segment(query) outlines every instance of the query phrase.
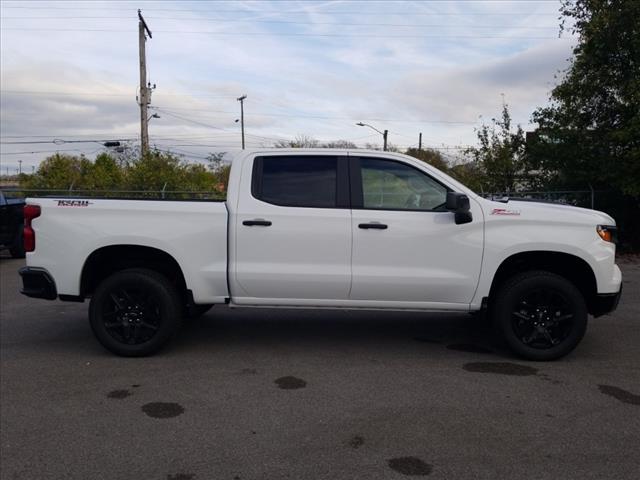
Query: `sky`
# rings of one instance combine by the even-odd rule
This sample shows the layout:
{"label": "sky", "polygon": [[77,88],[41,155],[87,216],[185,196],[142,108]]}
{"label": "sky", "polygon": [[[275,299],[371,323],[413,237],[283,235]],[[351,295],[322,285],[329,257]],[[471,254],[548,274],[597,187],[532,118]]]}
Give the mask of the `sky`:
{"label": "sky", "polygon": [[22,159],[22,171],[29,172],[43,159],[56,151],[93,157],[102,151],[104,140],[140,141],[139,108],[136,100],[139,78],[137,9],[141,9],[153,36],[146,41],[148,79],[155,87],[149,113],[160,116],[149,121],[150,144],[181,155],[188,161],[203,162],[208,152],[228,152],[231,157],[241,146],[239,96],[248,95],[244,103],[247,148],[272,146],[276,141],[303,135],[322,141],[349,140],[360,146],[382,143],[382,136],[371,128],[356,125],[359,121],[389,132],[389,142],[403,149],[416,146],[421,132],[424,146],[439,149],[453,161],[460,161],[463,147],[476,143],[476,129],[500,114],[503,101],[509,105],[514,122],[531,131],[531,112],[548,103],[549,93],[567,66],[575,39],[566,33],[559,37],[557,1],[496,0],[422,1],[333,1],[84,1],[0,1],[0,172],[14,174]]}

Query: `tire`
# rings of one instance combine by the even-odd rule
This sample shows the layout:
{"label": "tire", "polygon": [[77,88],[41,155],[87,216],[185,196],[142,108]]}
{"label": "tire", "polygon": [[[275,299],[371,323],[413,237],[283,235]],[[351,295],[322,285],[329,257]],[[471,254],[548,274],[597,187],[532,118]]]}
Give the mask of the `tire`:
{"label": "tire", "polygon": [[584,298],[575,285],[563,277],[546,271],[529,271],[517,275],[507,280],[498,290],[490,312],[495,326],[513,352],[526,359],[537,361],[548,361],[558,359],[572,352],[584,337],[587,328],[588,312]]}
{"label": "tire", "polygon": [[137,357],[151,355],[164,346],[176,333],[180,329],[182,311],[180,297],[175,288],[166,277],[154,271],[136,268],[120,271],[106,278],[98,287],[92,297],[89,310],[90,325],[98,341],[108,350],[117,355],[129,357]]}
{"label": "tire", "polygon": [[198,318],[202,316],[208,312],[214,305],[212,304],[190,304],[192,305],[187,305],[184,309],[183,315],[185,319],[193,320]]}
{"label": "tire", "polygon": [[24,229],[20,228],[15,242],[13,247],[9,249],[10,255],[11,253],[12,258],[25,258],[25,253],[23,241],[23,230]]}

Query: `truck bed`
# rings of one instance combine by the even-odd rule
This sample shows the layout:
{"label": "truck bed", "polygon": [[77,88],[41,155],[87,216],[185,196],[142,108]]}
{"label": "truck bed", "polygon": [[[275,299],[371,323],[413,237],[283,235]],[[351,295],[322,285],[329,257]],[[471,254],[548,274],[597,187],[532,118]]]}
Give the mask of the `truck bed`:
{"label": "truck bed", "polygon": [[[84,266],[80,264],[102,248],[113,248],[119,245],[135,245],[154,248],[167,253],[173,257],[181,268],[187,284],[191,286],[195,303],[221,303],[228,297],[227,280],[227,207],[224,201],[119,199],[66,197],[28,198],[27,203],[41,206],[41,215],[32,221],[37,241],[38,266],[45,269],[55,278],[58,295],[79,296],[81,279],[77,276]],[[27,264],[31,254],[27,254]]]}

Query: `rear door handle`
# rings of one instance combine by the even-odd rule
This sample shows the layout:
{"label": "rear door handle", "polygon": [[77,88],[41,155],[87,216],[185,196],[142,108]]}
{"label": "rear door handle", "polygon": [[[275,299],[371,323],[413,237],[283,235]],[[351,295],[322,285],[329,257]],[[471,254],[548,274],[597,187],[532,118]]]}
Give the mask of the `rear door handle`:
{"label": "rear door handle", "polygon": [[272,222],[267,220],[259,219],[256,219],[252,220],[246,220],[241,223],[246,226],[262,226],[267,227],[272,225]]}
{"label": "rear door handle", "polygon": [[362,223],[357,226],[361,229],[376,229],[383,230],[388,228],[389,227],[385,224],[374,222],[370,223]]}

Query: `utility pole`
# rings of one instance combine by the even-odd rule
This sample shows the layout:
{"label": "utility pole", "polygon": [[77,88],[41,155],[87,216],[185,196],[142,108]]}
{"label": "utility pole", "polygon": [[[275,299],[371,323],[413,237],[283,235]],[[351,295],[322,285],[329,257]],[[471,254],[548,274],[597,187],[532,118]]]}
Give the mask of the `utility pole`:
{"label": "utility pole", "polygon": [[418,150],[422,150],[422,132],[420,132],[419,135]]}
{"label": "utility pole", "polygon": [[149,149],[148,122],[147,109],[150,102],[149,94],[150,86],[147,85],[146,72],[146,53],[145,46],[146,40],[145,31],[151,39],[152,35],[141,13],[141,10],[138,10],[139,28],[139,58],[140,80],[140,95],[139,99],[140,111],[141,133],[141,158],[144,158]]}
{"label": "utility pole", "polygon": [[19,174],[22,174],[22,160],[18,160],[19,166]]}
{"label": "utility pole", "polygon": [[388,130],[385,129],[383,133],[383,151],[387,151],[387,144]]}
{"label": "utility pole", "polygon": [[245,147],[245,139],[244,124],[244,120],[243,101],[247,98],[246,94],[236,99],[240,102],[241,108],[241,132],[242,148],[244,151]]}

